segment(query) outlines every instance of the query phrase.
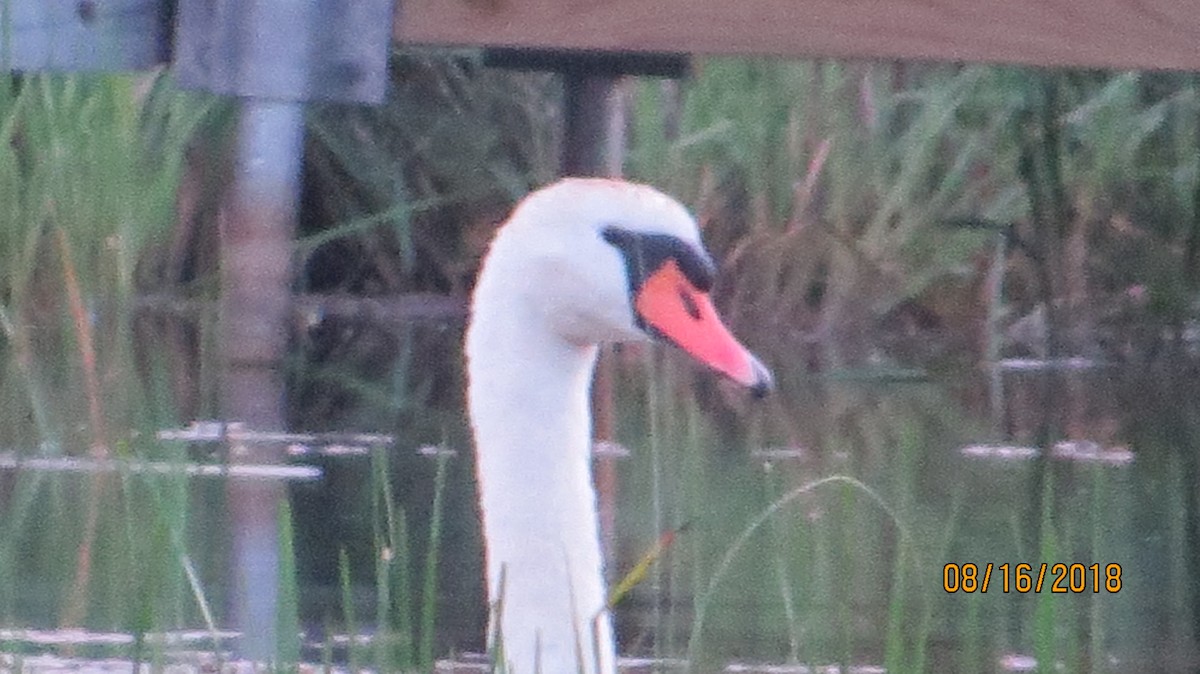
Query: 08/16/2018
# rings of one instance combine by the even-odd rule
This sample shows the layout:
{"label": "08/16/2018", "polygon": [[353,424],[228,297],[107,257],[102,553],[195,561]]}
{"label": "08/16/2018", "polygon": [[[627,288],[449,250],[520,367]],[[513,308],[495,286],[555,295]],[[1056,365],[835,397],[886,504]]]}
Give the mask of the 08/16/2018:
{"label": "08/16/2018", "polygon": [[1043,562],[1035,566],[1027,563],[1012,564],[1008,563],[996,564],[989,562],[982,565],[968,562],[962,564],[948,563],[943,566],[943,589],[948,593],[986,593],[992,585],[993,571],[997,572],[1000,590],[1005,593],[1014,592],[1021,593],[1042,593],[1049,574],[1048,590],[1052,593],[1099,593],[1102,589],[1110,593],[1120,592],[1122,585],[1122,566],[1116,563],[1086,565],[1081,563],[1068,564]]}

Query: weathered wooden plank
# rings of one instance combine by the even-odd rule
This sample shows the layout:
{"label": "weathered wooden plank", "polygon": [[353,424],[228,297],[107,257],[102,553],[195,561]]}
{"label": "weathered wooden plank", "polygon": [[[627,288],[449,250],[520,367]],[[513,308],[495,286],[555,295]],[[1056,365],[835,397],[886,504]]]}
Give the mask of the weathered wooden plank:
{"label": "weathered wooden plank", "polygon": [[394,28],[395,38],[406,43],[569,49],[827,57],[1002,62],[1038,65],[1119,68],[1200,70],[1200,0],[402,0]]}

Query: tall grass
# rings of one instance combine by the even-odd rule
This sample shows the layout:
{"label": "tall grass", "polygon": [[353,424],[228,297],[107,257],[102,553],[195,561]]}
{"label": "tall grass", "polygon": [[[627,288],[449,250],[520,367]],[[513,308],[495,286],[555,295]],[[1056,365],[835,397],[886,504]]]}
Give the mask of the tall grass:
{"label": "tall grass", "polygon": [[[368,664],[380,671],[409,671],[432,672],[435,664],[435,622],[438,608],[437,567],[441,556],[442,522],[449,455],[436,456],[431,514],[423,558],[418,558],[415,551],[417,547],[406,512],[398,504],[393,491],[387,450],[379,449],[372,453],[371,479],[371,510],[374,562],[371,579],[374,590],[374,633],[370,638],[370,651],[361,644],[362,635],[350,558],[345,549],[339,550],[338,571],[342,607],[341,624],[349,636],[347,658],[352,671]],[[332,654],[327,654],[326,666],[332,665]]]}
{"label": "tall grass", "polygon": [[992,232],[1004,231],[1017,242],[1006,259],[1009,321],[1039,304],[1061,309],[1065,324],[1118,318],[1124,290],[1141,284],[1149,288],[1152,312],[1176,318],[1190,311],[1186,298],[1196,291],[1196,194],[1200,193],[1196,83],[1190,76],[1129,73],[1049,72],[1003,67],[820,62],[782,63],[737,59],[706,59],[679,98],[666,95],[661,83],[637,84],[629,174],[662,185],[687,199],[697,209],[708,240],[730,267],[722,291],[731,310],[748,322],[818,332],[885,326],[885,318],[915,301],[949,328],[976,331],[984,323],[978,290],[986,275]]}
{"label": "tall grass", "polygon": [[[5,76],[0,82],[0,266],[0,317],[14,365],[26,382],[27,401],[35,425],[30,434],[9,438],[54,450],[65,439],[60,420],[50,408],[48,390],[84,390],[91,446],[104,448],[114,439],[106,437],[104,417],[136,418],[144,408],[136,386],[114,373],[133,374],[128,321],[112,312],[133,296],[140,257],[168,234],[174,222],[175,198],[186,147],[211,108],[208,98],[176,92],[162,72],[144,75]],[[82,374],[83,386],[59,385]],[[72,355],[61,361],[61,350]]]}
{"label": "tall grass", "polygon": [[[156,429],[175,420],[173,411],[137,376],[128,316],[113,310],[127,307],[135,289],[139,260],[174,224],[175,195],[186,147],[209,111],[208,98],[175,92],[164,73],[139,75],[3,76],[0,80],[0,320],[6,364],[0,384],[5,420],[0,438],[6,450],[34,447],[41,451],[185,458],[148,440]],[[7,620],[27,614],[29,582],[70,578],[62,587],[46,587],[43,599],[51,609],[33,622],[40,627],[58,625],[130,631],[138,639],[126,656],[159,658],[163,644],[144,644],[142,636],[186,625],[213,624],[205,586],[187,549],[190,516],[188,480],[175,476],[124,474],[80,477],[20,471],[11,477],[12,498],[6,500],[0,575],[11,590],[0,599],[0,614]]]}
{"label": "tall grass", "polygon": [[[1137,316],[1176,324],[1192,314],[1191,298],[1200,287],[1199,169],[1196,79],[1187,75],[1038,70],[1012,67],[704,58],[684,82],[631,81],[627,174],[678,195],[698,213],[707,241],[726,266],[718,298],[737,323],[767,326],[774,333],[824,340],[833,365],[861,360],[871,349],[831,335],[911,327],[959,337],[977,358],[1002,355],[1012,346],[999,338],[1013,322],[1042,306],[1067,350],[1088,352],[1120,340]],[[464,293],[493,226],[529,187],[552,179],[557,169],[559,90],[546,76],[487,72],[471,54],[410,52],[395,57],[397,94],[380,110],[319,109],[311,117],[310,176],[315,187],[301,249],[313,269],[340,268],[320,289],[389,292],[418,289]]]}
{"label": "tall grass", "polygon": [[39,261],[46,260],[49,232],[60,227],[77,252],[76,264],[89,292],[128,297],[133,290],[138,255],[170,229],[184,151],[209,108],[206,98],[176,92],[162,72],[148,75],[31,76],[5,79],[0,98],[0,184],[6,197],[0,207],[0,248],[6,257],[0,273],[0,289],[10,305],[26,302],[35,289]]}
{"label": "tall grass", "polygon": [[[128,442],[134,428],[164,423],[163,406],[147,403],[153,394],[142,389],[133,364],[127,321],[110,311],[131,299],[139,256],[171,227],[184,148],[207,111],[204,99],[177,94],[162,73],[138,76],[3,76],[0,83],[0,309],[10,367],[20,378],[5,377],[6,423],[2,438],[7,447],[37,447],[50,454],[85,447],[96,453],[162,450]],[[162,516],[158,526],[178,543],[187,519],[177,510],[147,512],[130,506],[136,486],[100,475],[88,480],[78,502],[84,511],[67,531],[82,523],[71,573],[73,588],[62,598],[61,623],[79,626],[93,621],[98,587],[115,588],[112,580],[95,572],[118,563],[131,568],[162,563],[174,568],[149,572],[152,577],[177,577],[188,559],[179,544],[165,546],[149,556],[137,544],[126,551],[156,562],[114,560],[108,541],[122,539],[121,523],[101,514],[118,503],[126,505],[125,533],[146,528],[135,518]],[[8,540],[28,539],[22,509],[52,490],[64,489],[63,480],[22,474],[18,480],[23,486]],[[132,623],[141,632],[146,625],[144,606],[130,607]],[[18,559],[12,558],[6,574],[17,574]],[[73,419],[88,419],[81,428]]]}
{"label": "tall grass", "polygon": [[316,290],[379,293],[419,290],[465,294],[494,225],[505,215],[509,205],[535,185],[553,180],[557,167],[555,140],[559,124],[557,108],[551,103],[555,86],[551,76],[508,73],[485,69],[477,53],[431,53],[397,53],[391,60],[393,93],[383,107],[316,105],[308,117],[306,217],[302,221],[300,253],[308,262],[308,286]]}

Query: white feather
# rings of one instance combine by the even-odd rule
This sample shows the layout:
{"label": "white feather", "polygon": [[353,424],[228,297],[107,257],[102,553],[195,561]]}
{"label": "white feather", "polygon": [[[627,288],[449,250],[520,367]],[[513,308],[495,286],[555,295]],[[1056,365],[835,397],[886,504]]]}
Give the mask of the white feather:
{"label": "white feather", "polygon": [[498,616],[509,673],[528,674],[615,673],[615,652],[606,596],[591,465],[590,382],[599,342],[646,339],[633,323],[624,264],[619,252],[599,236],[604,226],[615,225],[634,231],[670,234],[700,246],[695,221],[678,202],[647,186],[600,179],[566,179],[532,194],[519,204],[494,240],[477,282],[466,343],[468,366],[468,406],[476,441],[476,464],[486,548],[488,593],[494,606],[503,590],[503,614]]}

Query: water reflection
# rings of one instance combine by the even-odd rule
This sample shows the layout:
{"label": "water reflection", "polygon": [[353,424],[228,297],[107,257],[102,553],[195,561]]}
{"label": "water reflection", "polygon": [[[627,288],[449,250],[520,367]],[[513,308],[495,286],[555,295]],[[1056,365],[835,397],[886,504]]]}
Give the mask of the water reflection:
{"label": "water reflection", "polygon": [[[614,459],[612,575],[618,578],[666,533],[687,526],[649,574],[616,608],[623,653],[672,661],[691,656],[694,672],[767,665],[839,666],[894,671],[1019,671],[1043,662],[1068,671],[1154,671],[1190,669],[1197,663],[1197,503],[1200,390],[1192,363],[1164,363],[1135,370],[1104,368],[953,372],[922,380],[825,376],[776,360],[780,394],[755,405],[667,354],[625,348],[616,361],[616,441],[630,453]],[[423,636],[422,599],[438,461],[447,461],[438,559],[434,656],[481,650],[486,619],[469,438],[461,410],[458,330],[428,325],[389,330],[355,323],[300,342],[284,367],[233,373],[216,389],[201,373],[208,365],[162,332],[141,339],[139,362],[122,385],[166,393],[136,416],[106,420],[116,444],[139,462],[300,461],[321,470],[322,479],[293,485],[193,480],[179,473],[116,468],[111,486],[91,495],[88,476],[38,469],[37,438],[20,378],[0,379],[6,422],[0,432],[14,459],[0,469],[0,651],[26,656],[129,657],[168,662],[197,647],[151,636],[184,628],[208,632],[203,604],[210,604],[215,629],[235,631],[201,647],[274,657],[280,606],[293,596],[307,659],[366,665],[404,648],[395,632],[407,623],[413,649]],[[374,454],[290,456],[294,436],[235,452],[155,436],[201,418],[250,419],[262,411],[253,428],[312,434],[374,433],[394,439],[383,465]],[[1121,565],[1119,591],[1002,592],[999,567],[1024,563]],[[80,628],[132,636],[128,641],[70,646],[20,635],[58,628],[78,599],[79,553],[91,500],[98,514]],[[65,366],[42,388],[64,407],[47,416],[69,420],[82,407],[76,376]],[[996,573],[988,592],[945,591],[943,570],[972,563]],[[283,502],[291,504],[298,589],[288,590],[281,522]],[[388,630],[378,631],[380,568],[390,581]],[[404,550],[381,548],[387,518],[404,533]],[[65,450],[86,448],[86,434],[62,433]],[[425,456],[422,446],[461,450],[449,459]],[[812,484],[834,475],[855,480]],[[781,506],[748,530],[773,503]],[[398,599],[400,579],[411,594]]]}

